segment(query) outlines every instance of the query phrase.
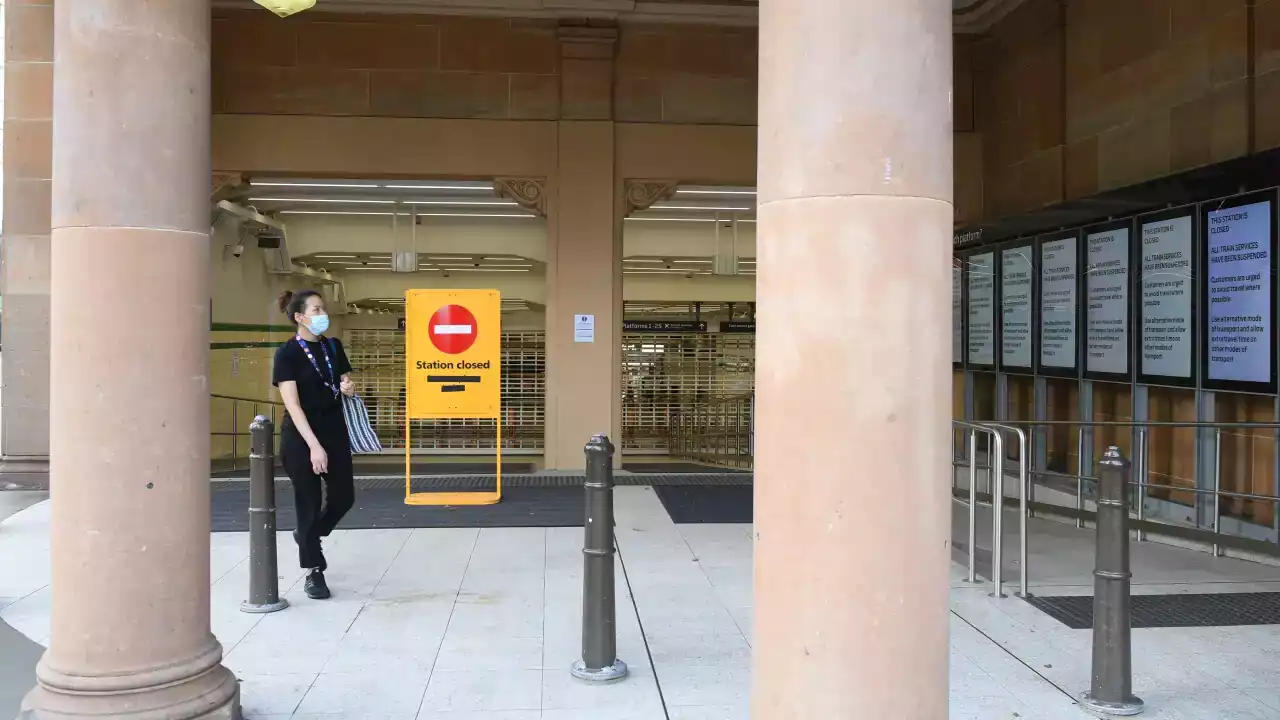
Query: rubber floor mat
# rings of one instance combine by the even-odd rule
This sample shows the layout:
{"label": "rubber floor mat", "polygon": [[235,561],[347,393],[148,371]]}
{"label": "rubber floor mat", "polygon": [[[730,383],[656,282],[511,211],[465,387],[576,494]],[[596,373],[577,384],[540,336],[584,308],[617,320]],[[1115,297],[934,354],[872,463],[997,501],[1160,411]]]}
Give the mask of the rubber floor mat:
{"label": "rubber floor mat", "polygon": [[[1280,625],[1280,593],[1223,593],[1209,594],[1131,595],[1133,628],[1218,627],[1228,626]],[[1028,597],[1029,603],[1072,629],[1090,629],[1093,621],[1093,596],[1088,596]]]}
{"label": "rubber floor mat", "polygon": [[651,474],[665,474],[669,473],[684,474],[698,474],[702,473],[715,474],[749,474],[752,470],[744,469],[727,468],[683,462],[623,462],[623,470],[634,473]]}
{"label": "rubber floor mat", "polygon": [[673,521],[677,524],[733,523],[751,523],[753,519],[753,488],[749,486],[654,486],[654,490]]}
{"label": "rubber floor mat", "polygon": [[[416,476],[476,475],[491,476],[496,472],[494,462],[413,462],[412,467],[412,474]],[[358,457],[353,460],[355,476],[403,476],[405,471],[404,458]],[[249,473],[247,460],[241,460],[236,469],[220,469],[210,475],[214,478],[220,479],[237,478],[247,478]],[[503,462],[503,474],[525,474],[534,472],[534,464],[527,462]],[[283,474],[282,467],[277,460],[277,475]]]}
{"label": "rubber floor mat", "polygon": [[[571,487],[505,488],[502,502],[494,505],[445,507],[405,505],[403,487],[396,489],[357,489],[354,506],[339,524],[339,529],[536,527],[580,527],[584,519],[583,490]],[[220,489],[212,493],[212,532],[248,531],[248,483],[235,483],[240,487]],[[288,485],[278,484],[276,489],[278,530],[291,530],[297,526],[292,493]]]}

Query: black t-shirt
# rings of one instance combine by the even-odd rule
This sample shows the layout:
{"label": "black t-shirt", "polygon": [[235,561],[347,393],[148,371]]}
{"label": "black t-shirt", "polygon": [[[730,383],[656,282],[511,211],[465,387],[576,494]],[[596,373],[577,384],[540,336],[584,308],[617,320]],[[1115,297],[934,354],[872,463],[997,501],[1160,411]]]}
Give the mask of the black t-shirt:
{"label": "black t-shirt", "polygon": [[[282,382],[296,381],[300,403],[309,423],[313,425],[334,411],[338,412],[337,417],[341,418],[341,401],[325,383],[330,383],[337,388],[343,375],[351,372],[352,368],[340,341],[322,337],[320,342],[306,342],[315,361],[315,367],[295,337],[279,347],[275,354],[272,384],[278,387]],[[329,363],[324,359],[327,350]],[[330,373],[330,363],[332,367],[332,377]]]}

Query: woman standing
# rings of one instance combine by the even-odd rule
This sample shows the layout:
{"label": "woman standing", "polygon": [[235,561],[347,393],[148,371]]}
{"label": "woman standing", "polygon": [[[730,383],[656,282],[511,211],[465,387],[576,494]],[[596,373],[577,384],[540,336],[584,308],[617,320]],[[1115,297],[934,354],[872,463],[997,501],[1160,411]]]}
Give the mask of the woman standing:
{"label": "woman standing", "polygon": [[274,356],[273,383],[280,391],[288,413],[281,430],[281,452],[284,466],[294,488],[297,522],[294,538],[298,543],[300,566],[307,571],[304,589],[309,598],[329,599],[330,593],[323,574],[327,566],[321,547],[321,538],[329,535],[354,502],[354,490],[352,456],[340,395],[354,395],[355,387],[349,376],[352,369],[341,343],[323,336],[330,325],[323,297],[316,291],[304,290],[296,293],[287,291],[279,297],[279,307],[296,327],[295,337],[281,346]]}

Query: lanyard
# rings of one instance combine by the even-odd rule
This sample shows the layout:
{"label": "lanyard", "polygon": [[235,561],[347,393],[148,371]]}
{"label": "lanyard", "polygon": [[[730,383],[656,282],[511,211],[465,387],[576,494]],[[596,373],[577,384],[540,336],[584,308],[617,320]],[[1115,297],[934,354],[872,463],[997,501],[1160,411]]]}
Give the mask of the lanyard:
{"label": "lanyard", "polygon": [[321,338],[320,342],[326,365],[329,372],[329,380],[326,381],[324,374],[320,369],[317,362],[307,344],[299,334],[294,336],[298,343],[321,379],[323,384],[331,390],[335,399],[339,396],[340,392],[336,383],[332,363],[323,338]]}

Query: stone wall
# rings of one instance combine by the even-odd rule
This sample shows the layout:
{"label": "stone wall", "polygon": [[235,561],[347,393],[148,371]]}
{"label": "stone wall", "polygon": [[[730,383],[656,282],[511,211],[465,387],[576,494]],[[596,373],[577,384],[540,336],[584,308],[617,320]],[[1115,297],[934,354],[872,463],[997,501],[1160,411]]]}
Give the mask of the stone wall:
{"label": "stone wall", "polygon": [[1254,12],[1254,24],[1253,28],[1255,72],[1254,111],[1256,149],[1260,150],[1280,147],[1280,0],[1257,0]]}
{"label": "stone wall", "polygon": [[[1029,0],[982,36],[972,39],[965,65],[971,66],[975,129],[983,136],[984,217],[990,220],[1216,163],[1280,145],[1280,0],[1258,0],[1253,10],[1247,0]],[[964,100],[958,83],[958,110]]]}
{"label": "stone wall", "polygon": [[218,12],[214,22],[214,108],[219,113],[483,119],[561,119],[563,92],[574,92],[575,103],[591,102],[580,94],[599,95],[598,103],[613,104],[613,119],[624,122],[754,124],[756,95],[756,30],[694,26],[622,26],[617,33],[614,77],[562,88],[560,29],[555,21],[456,17],[306,14],[283,20],[259,11]]}

